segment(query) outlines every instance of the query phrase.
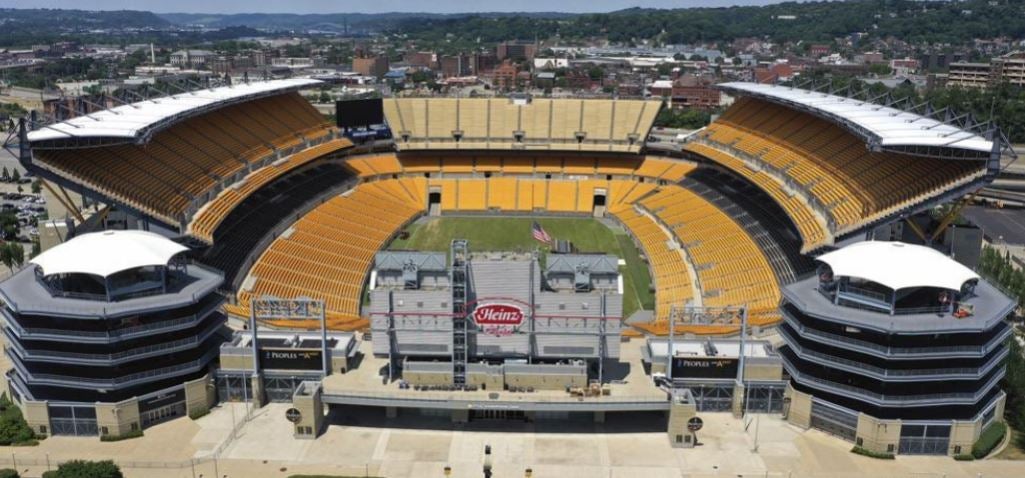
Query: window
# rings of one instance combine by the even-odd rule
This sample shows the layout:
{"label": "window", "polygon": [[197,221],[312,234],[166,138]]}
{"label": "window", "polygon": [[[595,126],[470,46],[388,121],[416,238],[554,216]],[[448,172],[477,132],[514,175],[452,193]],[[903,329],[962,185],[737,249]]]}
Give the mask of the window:
{"label": "window", "polygon": [[131,431],[133,431],[133,432],[138,430],[138,424],[137,422],[133,422],[130,426]]}
{"label": "window", "polygon": [[860,437],[859,436],[856,440],[856,445],[860,447],[863,446],[863,439]]}
{"label": "window", "polygon": [[887,453],[893,453],[894,451],[894,444],[888,444],[887,447]]}
{"label": "window", "polygon": [[683,435],[679,434],[677,434],[676,437],[676,442],[678,443],[682,443],[683,441]]}
{"label": "window", "polygon": [[101,427],[101,435],[107,435],[109,434],[108,427],[104,426],[105,427]]}
{"label": "window", "polygon": [[40,435],[41,434],[47,434],[47,426],[43,425],[42,424],[39,428]]}
{"label": "window", "polygon": [[954,454],[957,455],[961,454],[962,447],[960,445],[956,445],[954,448]]}

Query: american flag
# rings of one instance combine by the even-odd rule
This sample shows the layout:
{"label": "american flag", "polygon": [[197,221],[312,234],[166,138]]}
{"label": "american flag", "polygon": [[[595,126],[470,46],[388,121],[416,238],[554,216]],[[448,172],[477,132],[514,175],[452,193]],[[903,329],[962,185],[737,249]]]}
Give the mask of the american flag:
{"label": "american flag", "polygon": [[540,242],[545,243],[550,243],[552,239],[549,235],[537,221],[534,221],[532,225],[532,234],[534,239]]}

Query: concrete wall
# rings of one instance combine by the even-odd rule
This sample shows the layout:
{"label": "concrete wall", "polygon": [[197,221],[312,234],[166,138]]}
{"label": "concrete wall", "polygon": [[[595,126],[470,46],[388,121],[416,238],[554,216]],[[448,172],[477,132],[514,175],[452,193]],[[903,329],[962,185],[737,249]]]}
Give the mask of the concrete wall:
{"label": "concrete wall", "polygon": [[331,366],[332,372],[343,373],[347,372],[349,369],[348,363],[348,359],[345,354],[338,351],[330,351],[331,355]]}
{"label": "concrete wall", "polygon": [[224,354],[222,353],[219,358],[220,368],[224,370],[253,370],[252,362],[253,362],[251,354],[238,355],[230,354]]}
{"label": "concrete wall", "polygon": [[500,370],[495,373],[489,373],[489,371],[481,371],[477,372],[470,370],[467,374],[467,383],[470,385],[474,385],[487,390],[502,390],[504,387],[504,376]]}
{"label": "concrete wall", "polygon": [[811,410],[812,396],[795,390],[788,383],[784,397],[790,399],[789,408],[786,415],[789,422],[799,427],[806,428],[810,427]]}
{"label": "concrete wall", "polygon": [[[537,390],[563,390],[568,387],[586,387],[588,383],[587,366],[521,365],[512,366],[514,371],[502,366],[486,366],[478,364],[469,364],[467,372],[467,384],[485,388],[489,390],[502,390],[508,387],[531,387]],[[411,384],[424,386],[452,384],[453,378],[449,363],[414,363],[407,364],[403,371],[402,378]]]}
{"label": "concrete wall", "polygon": [[185,383],[184,385],[186,406],[186,413],[190,416],[206,413],[212,407],[216,400],[216,388],[209,373],[202,377]]}
{"label": "concrete wall", "polygon": [[413,385],[451,385],[453,381],[453,376],[451,371],[447,372],[421,371],[414,371],[404,370],[401,378]]}
{"label": "concrete wall", "polygon": [[116,436],[123,435],[130,432],[141,430],[141,422],[137,399],[135,398],[116,403],[97,403],[95,407],[97,420],[97,424],[101,436],[107,435],[112,436]]}
{"label": "concrete wall", "polygon": [[855,442],[865,449],[877,453],[896,453],[899,445],[901,429],[901,420],[887,420],[879,419],[860,412],[858,419]]}
{"label": "concrete wall", "polygon": [[954,421],[951,426],[951,431],[948,452],[950,455],[971,453],[972,448],[981,433],[982,429],[980,422]]}
{"label": "concrete wall", "polygon": [[299,411],[301,417],[299,421],[294,423],[294,437],[301,439],[313,439],[317,437],[323,428],[324,422],[324,409],[322,401],[322,389],[319,384],[304,385],[293,397],[293,407]]}
{"label": "concrete wall", "polygon": [[783,372],[782,363],[778,361],[774,363],[762,363],[750,361],[745,361],[744,372],[744,376],[745,380],[761,380],[772,381],[781,380]]}
{"label": "concrete wall", "polygon": [[691,447],[695,446],[694,434],[687,429],[687,424],[690,419],[696,415],[696,404],[692,402],[684,402],[677,400],[673,400],[669,413],[667,429],[667,434],[672,447]]}
{"label": "concrete wall", "polygon": [[582,373],[537,373],[521,374],[517,373],[511,374],[507,372],[505,376],[506,385],[510,387],[532,387],[537,390],[563,390],[568,387],[575,388],[582,388],[588,386],[586,371]]}
{"label": "concrete wall", "polygon": [[50,435],[52,431],[50,426],[48,408],[48,403],[44,401],[24,401],[21,405],[21,411],[27,423],[33,430],[36,434],[43,435]]}

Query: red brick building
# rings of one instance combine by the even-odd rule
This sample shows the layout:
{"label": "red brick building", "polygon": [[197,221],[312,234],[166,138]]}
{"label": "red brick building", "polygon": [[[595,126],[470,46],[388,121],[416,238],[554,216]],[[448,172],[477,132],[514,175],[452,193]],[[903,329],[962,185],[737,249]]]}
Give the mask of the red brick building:
{"label": "red brick building", "polygon": [[510,89],[515,87],[519,70],[516,66],[510,62],[505,62],[492,72],[493,86],[500,89]]}
{"label": "red brick building", "polygon": [[756,68],[754,73],[755,81],[759,83],[767,84],[771,84],[791,79],[794,75],[794,68],[785,63],[777,63],[763,68]]}
{"label": "red brick building", "polygon": [[713,87],[713,82],[710,78],[700,77],[693,75],[682,75],[675,83],[672,88],[671,99],[671,104],[673,108],[689,108],[712,109],[720,106],[722,97],[721,92]]}

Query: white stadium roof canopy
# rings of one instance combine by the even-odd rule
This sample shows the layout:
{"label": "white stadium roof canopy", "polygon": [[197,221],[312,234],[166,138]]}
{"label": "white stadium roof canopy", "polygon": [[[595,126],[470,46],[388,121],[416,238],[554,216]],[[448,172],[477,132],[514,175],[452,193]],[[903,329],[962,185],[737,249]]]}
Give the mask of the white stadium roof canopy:
{"label": "white stadium roof canopy", "polygon": [[965,282],[980,278],[975,272],[956,261],[929,247],[898,242],[874,241],[867,241],[850,245],[838,250],[824,254],[815,259],[830,266],[835,276],[859,278],[880,284],[894,290],[915,287],[933,287],[959,291]]}
{"label": "white stadium roof canopy", "polygon": [[165,237],[151,232],[135,230],[109,230],[81,235],[41,253],[29,262],[41,267],[44,275],[63,274],[88,274],[106,277],[122,271],[149,266],[166,266],[173,256],[189,249]]}
{"label": "white stadium roof canopy", "polygon": [[172,95],[120,106],[81,116],[62,122],[44,126],[28,133],[29,142],[79,138],[137,138],[150,129],[163,123],[205,112],[218,108],[222,105],[299,89],[320,84],[321,80],[307,79],[281,79],[237,84]]}
{"label": "white stadium roof canopy", "polygon": [[877,138],[881,147],[908,146],[941,147],[984,152],[992,152],[993,142],[975,133],[921,115],[882,105],[836,95],[778,85],[743,82],[729,82],[716,85],[729,93],[746,94],[815,111],[838,122],[847,122]]}

